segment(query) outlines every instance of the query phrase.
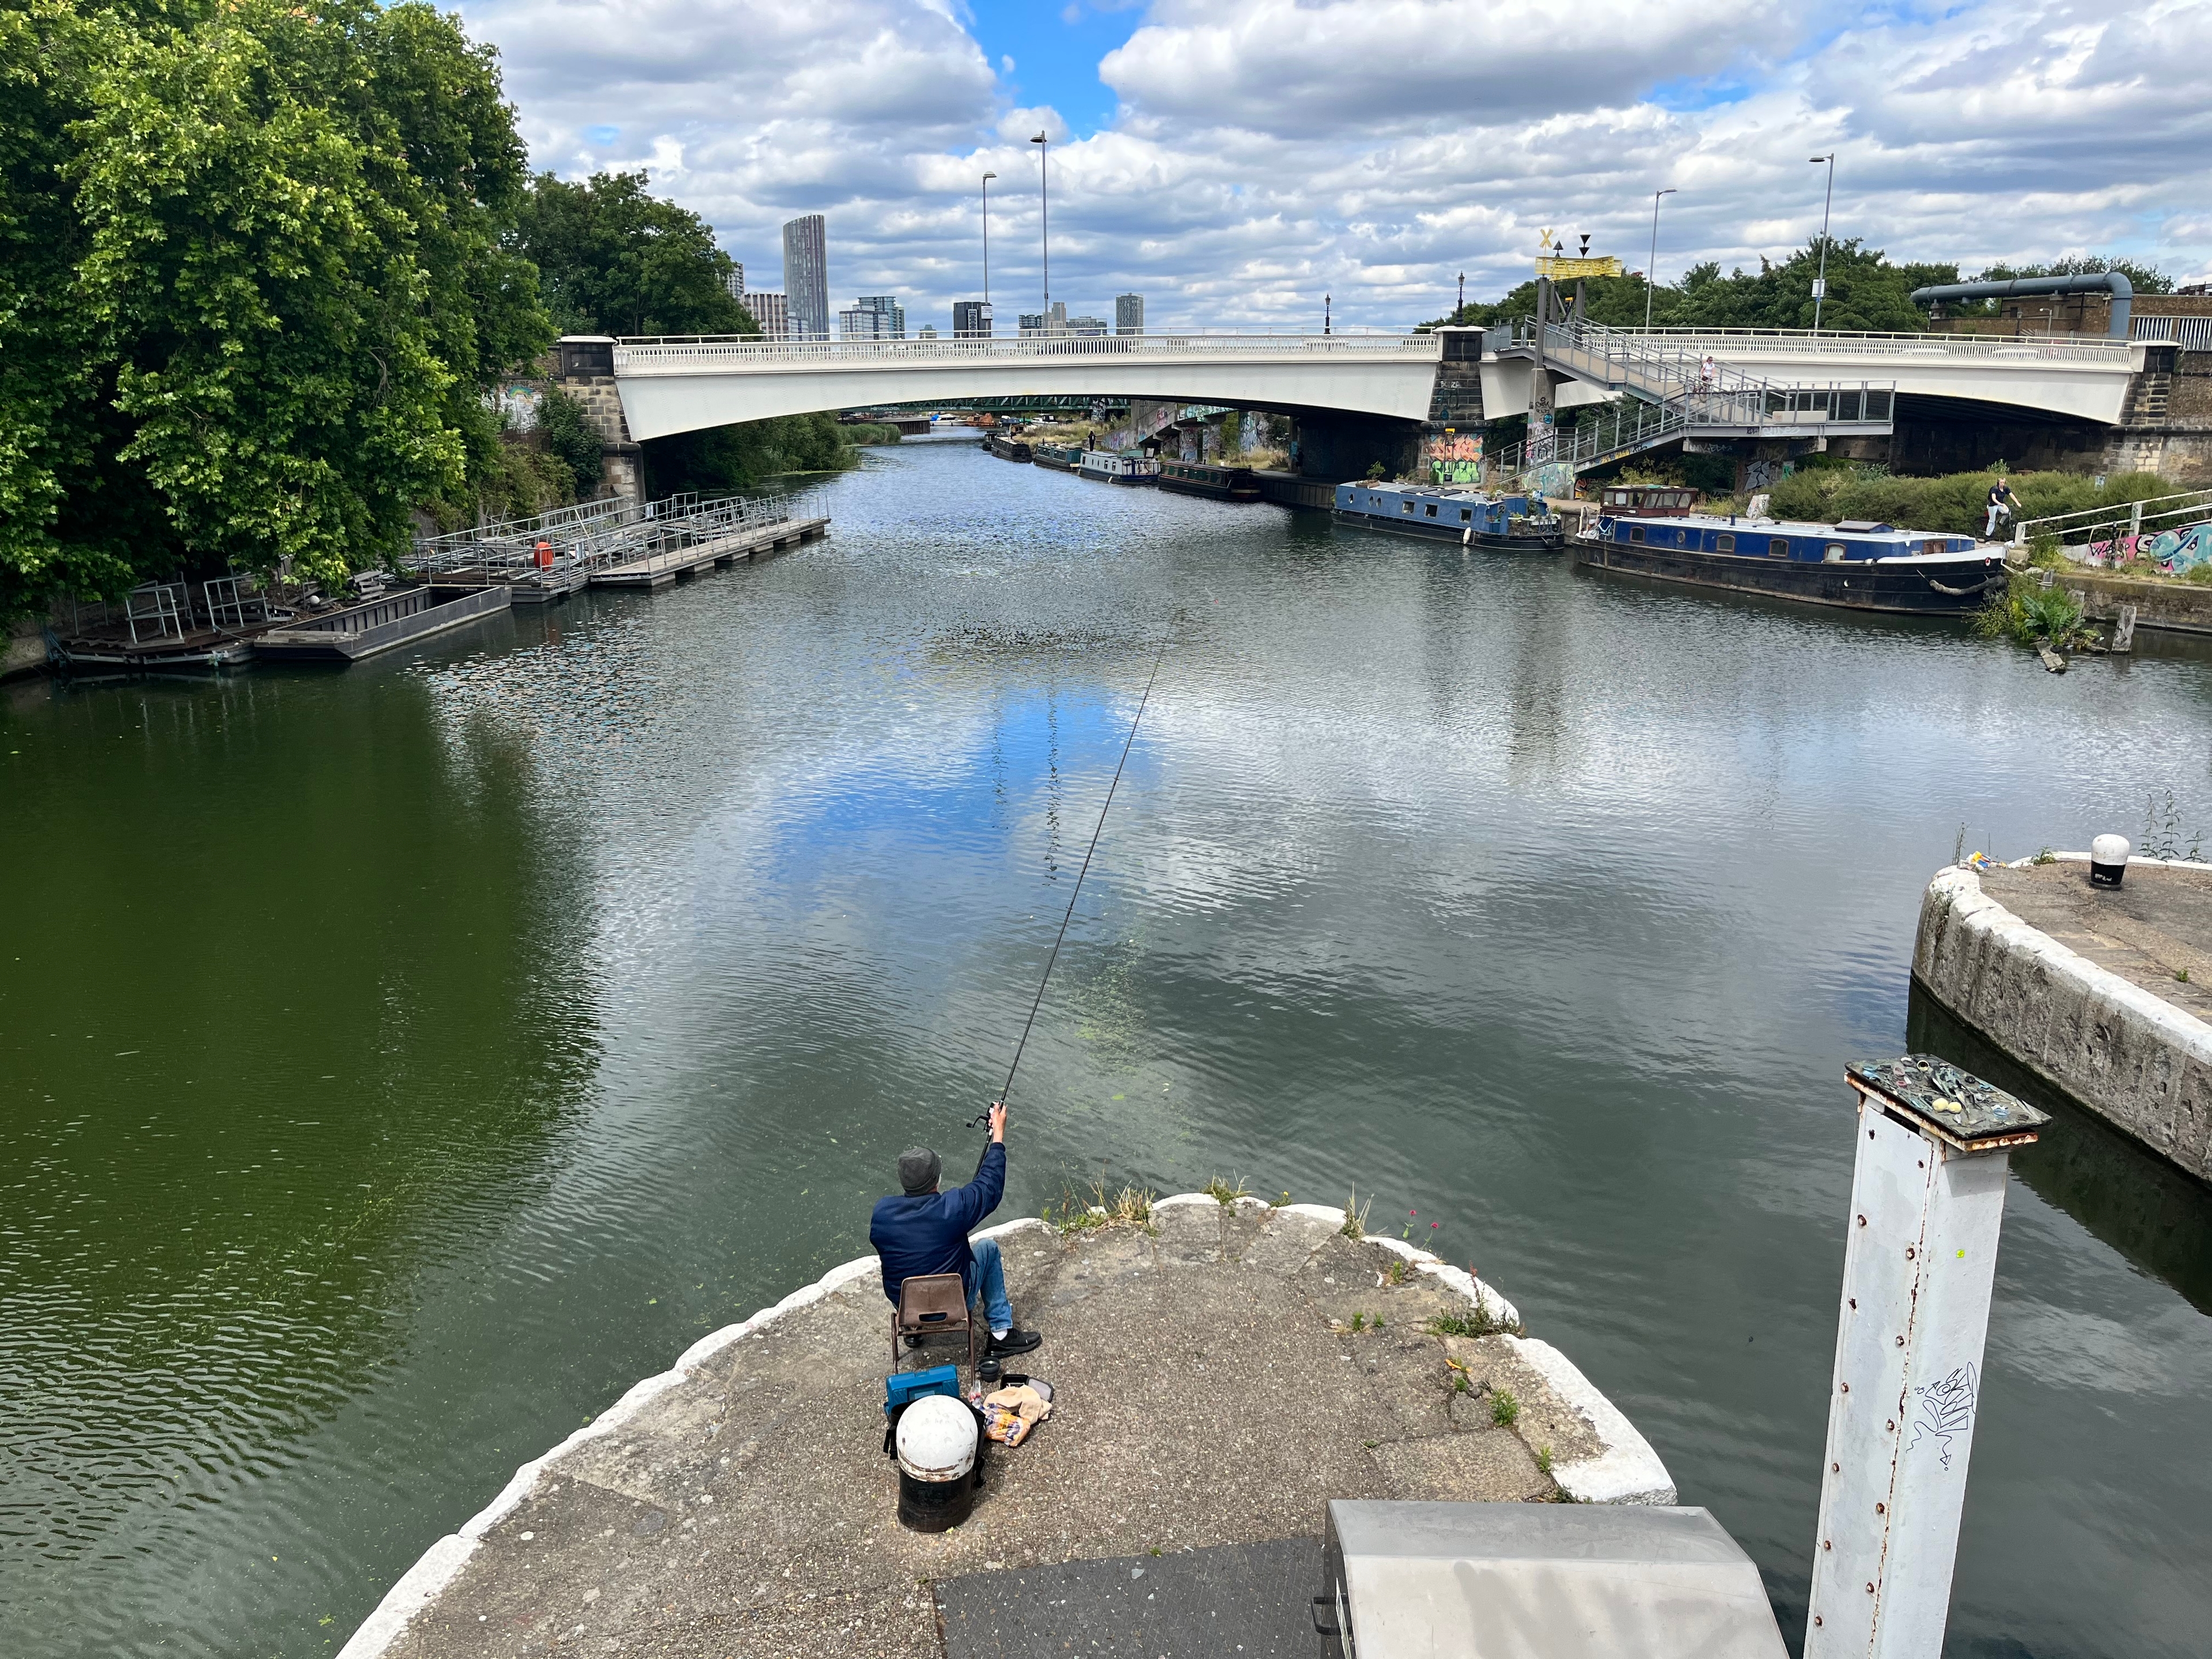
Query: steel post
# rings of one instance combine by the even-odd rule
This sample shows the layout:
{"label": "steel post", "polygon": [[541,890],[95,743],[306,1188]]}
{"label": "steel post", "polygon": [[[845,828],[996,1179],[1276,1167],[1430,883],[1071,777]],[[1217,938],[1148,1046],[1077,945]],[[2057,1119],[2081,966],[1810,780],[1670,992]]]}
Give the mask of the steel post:
{"label": "steel post", "polygon": [[2010,1147],[2033,1142],[2045,1115],[1939,1060],[1912,1055],[1896,1061],[1849,1066],[1846,1075],[1858,1095],[1856,1161],[1804,1659],[1931,1659],[1942,1650],[1973,1435],[1982,1395],[1984,1352]]}

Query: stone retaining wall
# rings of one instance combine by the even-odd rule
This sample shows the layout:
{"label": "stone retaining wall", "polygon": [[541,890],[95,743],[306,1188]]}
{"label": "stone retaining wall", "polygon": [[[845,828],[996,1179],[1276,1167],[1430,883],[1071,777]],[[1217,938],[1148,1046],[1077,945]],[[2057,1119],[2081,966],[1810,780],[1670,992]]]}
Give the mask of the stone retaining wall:
{"label": "stone retaining wall", "polygon": [[[1939,872],[1923,896],[1911,975],[1944,1008],[2045,1080],[2201,1180],[2212,1181],[2212,1026],[2072,951],[2016,916],[1984,892],[1975,872],[1955,866]],[[2086,862],[2086,855],[2072,853],[2060,858]]]}

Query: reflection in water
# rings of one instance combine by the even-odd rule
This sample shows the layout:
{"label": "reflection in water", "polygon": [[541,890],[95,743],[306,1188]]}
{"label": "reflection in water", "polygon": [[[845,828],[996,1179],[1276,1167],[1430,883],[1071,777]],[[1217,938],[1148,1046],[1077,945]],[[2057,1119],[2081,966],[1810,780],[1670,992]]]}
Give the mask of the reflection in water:
{"label": "reflection in water", "polygon": [[1940,1054],[2054,1115],[2037,1147],[2014,1158],[2013,1169],[2027,1186],[2137,1266],[2176,1289],[2200,1311],[2212,1315],[2212,1191],[2128,1137],[2100,1116],[2039,1078],[1958,1020],[1915,980],[1911,991],[1907,1040],[1911,1049]]}
{"label": "reflection in water", "polygon": [[334,1473],[316,1438],[374,1378],[406,1364],[413,1285],[449,1248],[505,1206],[578,1102],[592,1060],[588,995],[558,962],[542,894],[550,830],[525,753],[483,728],[440,736],[422,689],[395,677],[335,720],[327,683],[256,677],[80,690],[44,687],[33,720],[19,697],[9,747],[33,744],[36,811],[0,816],[0,866],[40,878],[11,887],[4,1048],[0,1052],[0,1163],[7,1191],[0,1306],[0,1616],[16,1632],[70,1632],[81,1651],[123,1651],[167,1626],[191,1650],[210,1627],[243,1632],[268,1598],[336,1601],[328,1562],[295,1543],[331,1525],[317,1486]]}
{"label": "reflection in water", "polygon": [[[1846,1058],[1901,1049],[1914,908],[1963,817],[2026,848],[2139,811],[2144,789],[2195,775],[2212,683],[2203,654],[2083,664],[2060,682],[2022,654],[1958,635],[1613,582],[1552,559],[1469,553],[1279,512],[1099,485],[957,449],[894,450],[829,486],[834,534],[788,556],[643,595],[590,595],[343,674],[264,673],[217,684],[0,694],[0,1392],[29,1405],[0,1428],[0,1646],[28,1655],[327,1653],[408,1565],[531,1458],[696,1339],[857,1254],[896,1152],[929,1139],[960,1168],[968,1119],[1001,1080],[1158,642],[1170,646],[1018,1080],[1009,1216],[1098,1176],[1187,1189],[1217,1174],[1340,1203],[1350,1187],[1501,1285],[1650,1436],[1690,1501],[1711,1506],[1760,1564],[1788,1627],[1803,1618],[1851,1157]],[[2039,1195],[2027,1156],[2009,1207],[1952,1627],[1955,1651],[2194,1655],[2209,1619],[2212,1321]]]}

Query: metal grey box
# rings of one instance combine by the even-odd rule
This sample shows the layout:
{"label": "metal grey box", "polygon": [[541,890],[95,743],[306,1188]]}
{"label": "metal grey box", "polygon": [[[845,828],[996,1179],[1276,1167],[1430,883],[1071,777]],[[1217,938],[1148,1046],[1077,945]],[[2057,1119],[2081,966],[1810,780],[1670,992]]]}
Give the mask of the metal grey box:
{"label": "metal grey box", "polygon": [[1323,1594],[1316,1599],[1314,1620],[1333,1659],[1785,1659],[1785,1650],[1754,1563],[1704,1508],[1334,1501],[1328,1504]]}

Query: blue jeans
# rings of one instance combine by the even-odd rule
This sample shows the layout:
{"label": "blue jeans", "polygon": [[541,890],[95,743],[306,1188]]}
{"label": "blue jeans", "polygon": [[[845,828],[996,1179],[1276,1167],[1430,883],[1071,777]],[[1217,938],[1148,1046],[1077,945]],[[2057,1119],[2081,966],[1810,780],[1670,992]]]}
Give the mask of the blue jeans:
{"label": "blue jeans", "polygon": [[967,1296],[971,1304],[980,1297],[983,1302],[988,1326],[994,1334],[1003,1334],[1012,1327],[1012,1312],[1006,1285],[1000,1248],[995,1240],[976,1240],[971,1246],[973,1258],[963,1273]]}

